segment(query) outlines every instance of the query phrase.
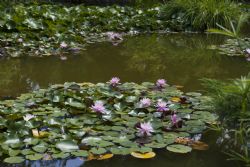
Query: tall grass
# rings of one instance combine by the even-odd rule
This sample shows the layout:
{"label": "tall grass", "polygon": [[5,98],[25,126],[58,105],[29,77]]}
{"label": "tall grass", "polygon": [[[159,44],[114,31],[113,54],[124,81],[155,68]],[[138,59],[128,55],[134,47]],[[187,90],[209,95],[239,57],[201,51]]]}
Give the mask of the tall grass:
{"label": "tall grass", "polygon": [[170,19],[176,16],[177,15],[184,18],[185,22],[185,24],[190,24],[191,27],[198,30],[204,30],[210,28],[216,27],[216,23],[222,25],[222,26],[226,26],[229,24],[230,20],[237,20],[241,13],[241,10],[238,4],[230,0],[172,0],[168,2],[167,2],[162,13],[162,16],[164,16],[168,19]]}

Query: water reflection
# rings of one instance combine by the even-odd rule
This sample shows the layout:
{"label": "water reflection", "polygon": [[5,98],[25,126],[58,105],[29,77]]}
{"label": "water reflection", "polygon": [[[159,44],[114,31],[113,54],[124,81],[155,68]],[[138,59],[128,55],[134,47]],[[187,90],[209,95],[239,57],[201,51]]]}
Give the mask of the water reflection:
{"label": "water reflection", "polygon": [[78,55],[68,55],[68,60],[62,61],[59,57],[37,58],[28,58],[4,60],[0,60],[0,96],[18,95],[23,92],[40,87],[46,87],[50,84],[61,83],[68,81],[83,82],[105,82],[113,76],[119,76],[124,81],[142,82],[143,81],[154,81],[158,78],[166,78],[172,84],[177,84],[185,86],[185,90],[195,90],[200,89],[199,79],[203,77],[218,78],[227,79],[237,77],[248,73],[250,66],[244,59],[222,56],[217,54],[216,51],[207,49],[211,44],[221,43],[222,39],[217,36],[194,34],[185,35],[183,34],[173,34],[171,35],[147,35],[132,37],[126,40],[118,46],[114,46],[110,43],[103,43],[92,45],[87,50]]}

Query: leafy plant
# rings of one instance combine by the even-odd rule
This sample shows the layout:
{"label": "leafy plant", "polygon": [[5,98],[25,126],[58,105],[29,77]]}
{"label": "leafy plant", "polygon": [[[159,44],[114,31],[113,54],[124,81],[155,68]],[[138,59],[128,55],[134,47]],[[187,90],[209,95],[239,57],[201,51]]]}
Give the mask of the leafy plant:
{"label": "leafy plant", "polygon": [[235,20],[236,23],[235,23],[231,20],[229,21],[230,25],[230,29],[227,28],[217,23],[215,24],[221,29],[217,29],[213,28],[207,30],[207,31],[212,33],[219,34],[235,38],[237,39],[240,38],[241,29],[245,23],[249,20],[249,14],[245,13],[243,14],[241,14],[238,20]]}

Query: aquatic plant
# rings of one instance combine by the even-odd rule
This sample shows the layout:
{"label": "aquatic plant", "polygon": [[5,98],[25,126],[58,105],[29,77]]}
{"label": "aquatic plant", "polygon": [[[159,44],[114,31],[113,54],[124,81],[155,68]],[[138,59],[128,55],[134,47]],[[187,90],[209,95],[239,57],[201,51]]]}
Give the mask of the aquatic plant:
{"label": "aquatic plant", "polygon": [[174,126],[177,122],[177,115],[174,113],[175,114],[171,115],[171,121]]}
{"label": "aquatic plant", "polygon": [[143,136],[141,137],[146,136],[151,136],[152,134],[150,133],[154,132],[154,130],[151,123],[150,122],[146,122],[144,123],[140,123],[140,126],[137,128],[139,132],[139,136]]}
{"label": "aquatic plant", "polygon": [[250,46],[250,38],[244,37],[245,38],[233,39],[228,39],[221,45],[217,46],[216,45],[214,49],[218,49],[220,54],[230,56],[237,56],[244,57],[248,58],[249,57],[245,50],[247,48]]}
{"label": "aquatic plant", "polygon": [[26,121],[28,121],[36,116],[33,115],[31,114],[25,114],[27,115],[23,116],[23,119]]}
{"label": "aquatic plant", "polygon": [[140,100],[140,107],[142,108],[146,108],[150,106],[151,104],[151,100],[148,98],[144,98]]}
{"label": "aquatic plant", "polygon": [[115,87],[120,84],[120,79],[118,77],[115,77],[111,78],[111,80],[109,82],[110,85],[114,87]]}
{"label": "aquatic plant", "polygon": [[164,79],[158,79],[156,83],[156,86],[159,88],[164,88],[167,84],[166,85],[166,80]]}
{"label": "aquatic plant", "polygon": [[95,104],[90,107],[94,112],[104,114],[106,111],[106,107],[105,109],[104,105],[102,101],[97,101],[94,103]]}
{"label": "aquatic plant", "polygon": [[166,102],[165,102],[161,100],[159,100],[156,105],[157,109],[157,111],[162,112],[169,111],[169,109]]}
{"label": "aquatic plant", "polygon": [[60,48],[64,48],[63,49],[68,47],[68,46],[64,41],[60,44]]}
{"label": "aquatic plant", "polygon": [[[171,152],[180,153],[187,153],[194,149],[198,149],[194,145],[191,138],[196,135],[202,133],[210,122],[214,122],[218,117],[209,111],[213,108],[207,104],[208,97],[203,96],[199,93],[191,92],[185,94],[174,87],[168,85],[160,90],[155,88],[155,83],[145,82],[141,84],[131,83],[122,83],[117,85],[115,89],[107,82],[94,84],[90,83],[69,83],[52,85],[47,89],[39,89],[33,92],[24,94],[14,100],[10,100],[0,101],[0,116],[1,114],[0,138],[1,142],[0,151],[5,157],[4,162],[11,163],[20,163],[25,161],[25,159],[32,160],[65,158],[74,156],[77,157],[83,157],[89,160],[94,159],[103,159],[117,155],[130,155],[140,158],[151,158],[155,156],[154,150],[160,148],[165,148]],[[170,113],[165,113],[163,118],[157,110],[160,106],[164,111],[167,105],[157,105],[160,99],[163,102],[168,101]],[[179,120],[183,122],[182,126],[172,127],[171,116],[174,110]],[[22,118],[30,114],[36,118],[29,119],[28,123]],[[147,106],[142,108],[137,105],[144,101]],[[186,100],[176,100],[183,99],[184,95]],[[152,105],[149,105],[149,98]],[[183,143],[182,139],[188,142]]]}

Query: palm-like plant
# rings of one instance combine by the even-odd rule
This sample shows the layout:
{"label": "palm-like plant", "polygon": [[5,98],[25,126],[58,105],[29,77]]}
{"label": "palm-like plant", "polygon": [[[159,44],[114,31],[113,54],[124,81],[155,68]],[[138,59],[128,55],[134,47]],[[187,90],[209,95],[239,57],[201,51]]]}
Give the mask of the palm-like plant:
{"label": "palm-like plant", "polygon": [[230,24],[230,28],[227,28],[217,23],[215,24],[221,29],[216,28],[212,28],[207,30],[207,31],[212,33],[219,34],[235,38],[239,38],[240,36],[241,29],[246,22],[247,22],[249,18],[249,14],[245,13],[243,14],[241,14],[239,18],[236,23],[237,24],[232,23],[234,22],[230,20],[229,22]]}
{"label": "palm-like plant", "polygon": [[216,28],[211,28],[206,31],[211,33],[223,35],[237,39],[238,44],[241,49],[244,49],[240,46],[242,46],[240,42],[241,32],[241,30],[243,26],[249,19],[249,15],[248,13],[244,13],[242,14],[241,14],[238,20],[237,20],[235,24],[234,23],[231,19],[229,22],[230,24],[230,28],[227,28],[217,23],[216,24],[219,28],[220,29]]}
{"label": "palm-like plant", "polygon": [[249,95],[250,97],[250,73],[246,76],[241,76],[241,78],[233,80],[232,83],[224,87],[224,92],[227,94],[233,94],[238,95],[241,99],[241,112],[244,113],[247,111],[247,105],[249,101],[250,103]]}

